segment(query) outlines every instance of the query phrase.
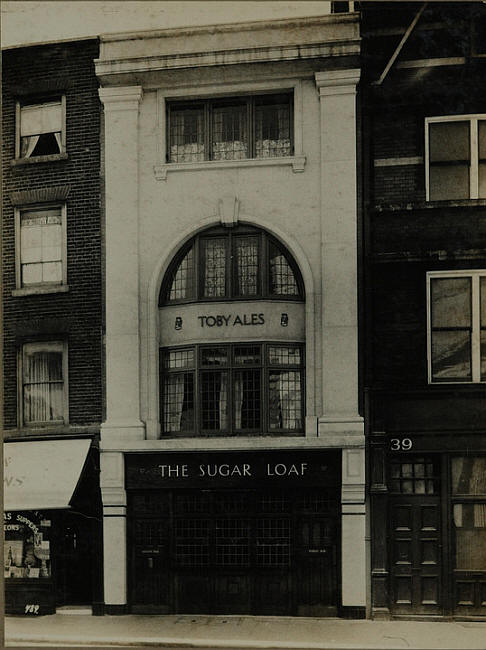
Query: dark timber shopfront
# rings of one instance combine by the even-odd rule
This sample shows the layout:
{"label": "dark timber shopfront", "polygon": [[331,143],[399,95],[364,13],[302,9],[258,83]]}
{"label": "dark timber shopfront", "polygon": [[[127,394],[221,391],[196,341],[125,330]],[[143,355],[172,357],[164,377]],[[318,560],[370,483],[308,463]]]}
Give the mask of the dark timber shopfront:
{"label": "dark timber shopfront", "polygon": [[375,614],[388,611],[393,616],[453,616],[457,618],[484,618],[486,614],[486,459],[483,434],[466,436],[443,434],[439,438],[442,451],[437,451],[438,436],[433,434],[416,434],[383,436],[374,434],[371,444],[372,516],[373,597]]}
{"label": "dark timber shopfront", "polygon": [[340,494],[341,453],[329,451],[311,451],[183,453],[126,454],[126,484],[128,495],[129,586],[130,610],[135,613],[252,614],[317,616],[337,615],[339,602]]}

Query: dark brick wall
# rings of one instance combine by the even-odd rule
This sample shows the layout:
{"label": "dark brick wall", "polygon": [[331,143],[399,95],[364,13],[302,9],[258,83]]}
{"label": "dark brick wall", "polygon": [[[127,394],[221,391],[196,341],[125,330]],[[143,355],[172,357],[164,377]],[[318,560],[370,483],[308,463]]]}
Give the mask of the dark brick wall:
{"label": "dark brick wall", "polygon": [[[25,337],[67,338],[69,350],[69,425],[98,425],[101,419],[102,401],[102,307],[100,181],[100,107],[93,61],[98,55],[98,44],[96,39],[71,43],[31,47],[6,51],[3,56],[3,289],[4,311],[4,414],[6,430],[17,427],[16,351]],[[15,256],[14,209],[8,197],[12,190],[27,190],[66,184],[71,187],[67,202],[67,278],[70,292],[16,297],[11,296],[15,285]],[[11,167],[10,161],[15,157],[15,107],[18,97],[53,89],[64,92],[66,99],[66,149],[69,159]]]}
{"label": "dark brick wall", "polygon": [[[422,41],[422,50],[415,52],[409,46],[400,54],[396,63],[409,59],[466,56],[462,65],[420,67],[408,69],[393,67],[381,85],[373,85],[383,71],[401,36],[388,34],[383,42],[383,32],[371,31],[390,28],[386,12],[395,11],[391,3],[365,3],[363,9],[365,16],[362,26],[363,48],[362,98],[364,138],[369,143],[364,153],[364,177],[368,180],[364,189],[365,292],[364,323],[366,333],[365,354],[365,385],[371,392],[372,428],[380,418],[391,428],[443,429],[477,427],[479,412],[484,412],[484,385],[430,386],[427,382],[426,272],[435,270],[486,269],[486,201],[469,201],[425,203],[425,162],[407,165],[375,165],[375,160],[408,157],[425,158],[424,128],[425,118],[431,116],[486,113],[486,88],[483,82],[486,72],[486,59],[475,59],[470,56],[469,2],[464,5],[464,21],[456,21],[460,7],[445,3],[429,4],[421,23],[446,25],[446,30],[419,30],[412,42]],[[385,405],[393,403],[392,392],[404,402],[405,396],[413,392],[399,422],[392,419],[393,410]],[[401,21],[406,28],[417,10],[409,4],[402,10],[409,13]],[[459,411],[453,419],[448,405],[453,403]],[[372,397],[383,392],[385,396],[381,405]],[[463,30],[464,39],[457,36],[457,30]],[[462,397],[454,401],[457,392]]]}

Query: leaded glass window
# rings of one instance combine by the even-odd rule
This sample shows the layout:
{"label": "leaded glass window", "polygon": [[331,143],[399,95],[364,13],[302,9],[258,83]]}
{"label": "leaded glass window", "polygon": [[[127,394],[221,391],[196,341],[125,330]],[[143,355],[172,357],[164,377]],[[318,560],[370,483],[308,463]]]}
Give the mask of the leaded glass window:
{"label": "leaded glass window", "polygon": [[161,382],[161,417],[163,433],[167,435],[215,435],[230,434],[303,433],[303,348],[301,344],[240,344],[202,345],[162,351],[161,364],[162,371]]}

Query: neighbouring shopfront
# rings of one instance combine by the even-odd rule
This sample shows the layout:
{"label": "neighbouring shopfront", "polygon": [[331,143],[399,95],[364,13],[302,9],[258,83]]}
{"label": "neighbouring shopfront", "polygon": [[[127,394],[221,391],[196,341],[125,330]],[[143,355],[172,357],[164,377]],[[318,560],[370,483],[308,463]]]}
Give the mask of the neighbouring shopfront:
{"label": "neighbouring shopfront", "polygon": [[77,440],[62,440],[7,442],[4,446],[4,483],[5,487],[4,538],[4,564],[5,608],[6,614],[25,615],[41,615],[55,613],[57,607],[78,606],[92,607],[93,614],[97,612],[98,603],[102,602],[101,591],[101,526],[97,450],[91,448],[91,439]]}
{"label": "neighbouring shopfront", "polygon": [[[380,460],[375,437],[372,458],[372,471],[373,567],[373,596],[375,607],[389,608],[391,616],[439,616],[450,615],[461,618],[486,617],[486,454],[475,448],[481,447],[480,436],[469,436],[467,443],[450,434],[441,436],[440,443],[444,451],[437,451],[437,436],[431,435],[392,436],[388,438],[388,449]],[[469,451],[457,451],[459,446]],[[384,480],[380,486],[380,475]]]}
{"label": "neighbouring shopfront", "polygon": [[129,606],[132,613],[252,614],[319,616],[336,616],[340,602],[340,502],[341,456],[340,452],[309,450],[311,451],[182,453],[126,454],[126,485],[128,496],[129,580]]}

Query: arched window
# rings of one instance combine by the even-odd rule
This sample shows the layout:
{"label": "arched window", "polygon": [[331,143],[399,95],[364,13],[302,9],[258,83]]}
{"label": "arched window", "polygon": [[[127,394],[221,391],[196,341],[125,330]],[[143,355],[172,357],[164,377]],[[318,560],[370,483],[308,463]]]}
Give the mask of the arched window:
{"label": "arched window", "polygon": [[[240,226],[232,229],[220,227],[212,228],[197,235],[183,247],[168,270],[161,289],[159,303],[162,320],[160,359],[160,416],[162,436],[272,435],[298,435],[304,432],[304,293],[302,279],[295,262],[284,246],[264,231],[250,226]],[[193,303],[205,303],[201,316]],[[252,308],[253,301],[261,303]]]}
{"label": "arched window", "polygon": [[248,226],[240,226],[230,230],[221,227],[213,228],[198,235],[187,244],[176,258],[166,277],[161,293],[159,302],[160,306],[182,302],[188,302],[208,300],[259,299],[276,299],[303,300],[303,283],[297,268],[290,255],[282,245],[266,233],[256,228]]}

